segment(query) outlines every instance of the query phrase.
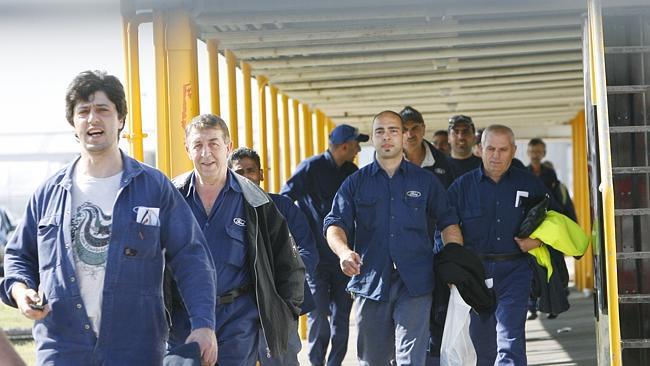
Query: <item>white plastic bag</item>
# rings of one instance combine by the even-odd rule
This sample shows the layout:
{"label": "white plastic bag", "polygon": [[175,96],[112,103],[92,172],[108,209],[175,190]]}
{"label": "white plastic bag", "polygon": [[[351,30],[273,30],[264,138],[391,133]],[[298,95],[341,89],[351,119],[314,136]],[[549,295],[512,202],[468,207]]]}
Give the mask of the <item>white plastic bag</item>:
{"label": "white plastic bag", "polygon": [[456,286],[452,285],[450,289],[450,295],[441,345],[440,356],[440,366],[475,366],[477,361],[476,353],[469,334],[470,314],[471,307],[463,300]]}

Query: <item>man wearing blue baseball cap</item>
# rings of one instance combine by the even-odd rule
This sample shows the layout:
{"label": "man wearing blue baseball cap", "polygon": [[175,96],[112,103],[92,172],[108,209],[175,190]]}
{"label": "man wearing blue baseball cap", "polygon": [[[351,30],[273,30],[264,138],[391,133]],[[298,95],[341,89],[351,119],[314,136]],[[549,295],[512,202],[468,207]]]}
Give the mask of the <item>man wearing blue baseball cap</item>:
{"label": "man wearing blue baseball cap", "polygon": [[323,220],[330,210],[335,194],[344,180],[358,169],[352,161],[360,150],[359,142],[369,141],[369,136],[361,133],[353,126],[343,124],[338,126],[330,133],[328,151],[309,158],[300,163],[296,171],[281,190],[281,194],[285,195],[295,201],[307,217],[317,246],[320,260],[313,275],[306,276],[317,308],[308,314],[308,349],[310,364],[315,365],[325,365],[326,354],[330,338],[332,344],[327,362],[328,366],[340,365],[344,358],[347,350],[349,323],[349,316],[352,304],[352,299],[345,289],[349,278],[340,271],[338,258],[330,249],[323,234]]}

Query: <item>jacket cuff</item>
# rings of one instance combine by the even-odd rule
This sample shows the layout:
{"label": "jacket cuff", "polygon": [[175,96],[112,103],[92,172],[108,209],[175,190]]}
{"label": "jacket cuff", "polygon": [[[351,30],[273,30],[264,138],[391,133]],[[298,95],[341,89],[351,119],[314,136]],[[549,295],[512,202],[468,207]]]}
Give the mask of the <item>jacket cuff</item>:
{"label": "jacket cuff", "polygon": [[192,331],[197,329],[204,328],[209,328],[214,331],[215,329],[215,323],[213,319],[206,318],[202,317],[191,317],[190,320],[191,327]]}

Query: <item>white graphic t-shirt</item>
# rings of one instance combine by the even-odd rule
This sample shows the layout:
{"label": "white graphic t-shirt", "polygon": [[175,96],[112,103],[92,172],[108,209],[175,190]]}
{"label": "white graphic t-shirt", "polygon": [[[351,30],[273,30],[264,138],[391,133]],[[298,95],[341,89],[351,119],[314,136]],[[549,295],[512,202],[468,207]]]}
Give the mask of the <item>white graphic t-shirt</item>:
{"label": "white graphic t-shirt", "polygon": [[101,315],[102,296],[109,242],[111,237],[112,213],[113,207],[119,188],[122,172],[108,178],[97,178],[78,173],[76,169],[73,173],[72,198],[72,247],[76,273],[81,296],[88,316],[95,333],[99,335]]}

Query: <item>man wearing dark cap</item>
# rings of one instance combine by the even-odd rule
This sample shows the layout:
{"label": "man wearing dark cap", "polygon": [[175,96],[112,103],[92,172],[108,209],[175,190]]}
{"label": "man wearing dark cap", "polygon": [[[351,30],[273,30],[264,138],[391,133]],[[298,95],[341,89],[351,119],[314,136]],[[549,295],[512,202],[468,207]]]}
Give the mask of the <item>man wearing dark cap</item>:
{"label": "man wearing dark cap", "polygon": [[475,137],[475,127],[471,117],[463,115],[455,115],[450,118],[448,127],[449,135],[448,139],[451,146],[451,155],[448,159],[449,166],[455,177],[459,177],[469,171],[479,167],[481,164],[481,159],[472,153],[472,149],[476,142]]}
{"label": "man wearing dark cap", "polygon": [[408,161],[433,173],[440,181],[445,188],[449,187],[455,177],[451,171],[445,155],[437,149],[428,141],[424,139],[425,131],[425,125],[422,114],[411,106],[407,106],[399,112],[401,117],[404,122],[405,140],[403,146],[404,154]]}
{"label": "man wearing dark cap", "polygon": [[308,352],[311,365],[325,365],[326,353],[331,338],[331,353],[327,359],[327,365],[340,365],[344,358],[347,350],[349,323],[349,316],[352,304],[352,299],[345,289],[349,279],[339,270],[339,259],[330,249],[323,234],[323,220],[330,210],[335,194],[344,180],[359,168],[351,162],[360,150],[359,142],[367,142],[370,136],[359,133],[358,129],[349,125],[343,124],[336,127],[330,134],[328,150],[321,154],[309,158],[300,163],[296,171],[280,192],[295,201],[308,219],[310,228],[314,236],[320,259],[313,276],[309,275],[307,279],[317,307],[308,314]]}

